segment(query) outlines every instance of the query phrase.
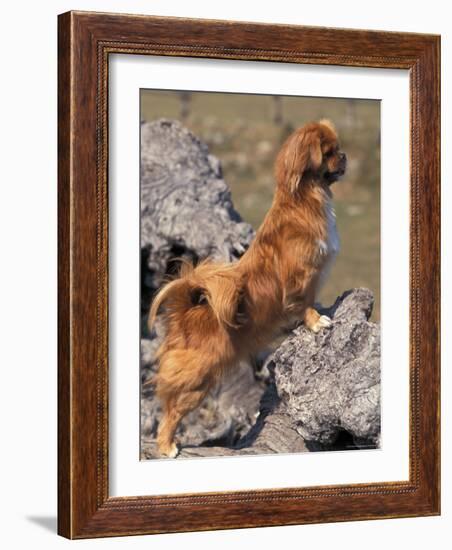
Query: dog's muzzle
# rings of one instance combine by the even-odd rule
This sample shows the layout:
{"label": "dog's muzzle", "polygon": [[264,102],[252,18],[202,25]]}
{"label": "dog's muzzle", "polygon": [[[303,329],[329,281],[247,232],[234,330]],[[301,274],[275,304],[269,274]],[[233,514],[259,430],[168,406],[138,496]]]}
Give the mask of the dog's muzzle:
{"label": "dog's muzzle", "polygon": [[329,172],[326,172],[325,176],[326,182],[330,185],[336,181],[342,176],[345,174],[346,167],[347,163],[347,159],[345,153],[341,153],[339,159],[339,164],[337,170]]}

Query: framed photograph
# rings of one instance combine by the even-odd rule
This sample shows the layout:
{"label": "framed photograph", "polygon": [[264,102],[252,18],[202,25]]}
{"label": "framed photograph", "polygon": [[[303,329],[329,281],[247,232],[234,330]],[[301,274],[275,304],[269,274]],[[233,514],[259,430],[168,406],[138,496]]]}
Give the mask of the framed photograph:
{"label": "framed photograph", "polygon": [[59,15],[58,200],[59,210],[58,531],[67,538],[79,538],[435,515],[440,514],[439,335],[440,196],[439,145],[440,37],[431,35],[80,12]]}

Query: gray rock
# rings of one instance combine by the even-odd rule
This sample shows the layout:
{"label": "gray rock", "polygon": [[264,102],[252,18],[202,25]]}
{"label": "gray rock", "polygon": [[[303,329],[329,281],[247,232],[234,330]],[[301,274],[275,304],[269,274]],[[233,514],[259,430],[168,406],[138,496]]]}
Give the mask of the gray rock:
{"label": "gray rock", "polygon": [[380,326],[368,321],[373,307],[373,294],[367,289],[360,288],[344,293],[329,310],[323,311],[334,319],[332,326],[316,334],[301,326],[290,335],[268,360],[267,365],[274,374],[276,390],[280,400],[277,409],[290,417],[293,427],[314,450],[331,447],[343,432],[351,435],[356,447],[378,447],[380,434]]}
{"label": "gray rock", "polygon": [[240,257],[249,245],[254,235],[252,227],[243,221],[233,206],[229,189],[223,178],[220,161],[210,154],[207,146],[177,121],[161,119],[141,125],[141,236],[143,296],[143,310],[148,307],[150,296],[161,284],[163,276],[175,271],[174,259],[184,257],[195,260],[209,257],[216,260],[232,261]]}

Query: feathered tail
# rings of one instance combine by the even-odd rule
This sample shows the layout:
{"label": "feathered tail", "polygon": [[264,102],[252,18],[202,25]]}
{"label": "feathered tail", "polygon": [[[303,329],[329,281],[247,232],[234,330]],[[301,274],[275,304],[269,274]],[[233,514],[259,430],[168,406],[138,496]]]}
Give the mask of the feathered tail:
{"label": "feathered tail", "polygon": [[241,277],[237,264],[221,264],[205,261],[195,267],[185,262],[182,266],[179,278],[169,282],[158,291],[152,303],[148,318],[148,327],[150,331],[155,323],[157,314],[163,304],[170,302],[170,311],[182,312],[193,307],[208,307],[215,316],[218,322],[236,329],[244,320]]}

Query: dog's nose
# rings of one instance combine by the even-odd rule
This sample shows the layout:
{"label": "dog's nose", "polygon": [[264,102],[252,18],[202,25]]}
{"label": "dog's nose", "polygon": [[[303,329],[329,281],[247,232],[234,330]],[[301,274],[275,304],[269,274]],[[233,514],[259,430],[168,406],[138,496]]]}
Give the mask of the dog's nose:
{"label": "dog's nose", "polygon": [[340,156],[340,160],[342,161],[346,161],[347,159],[346,160],[346,155],[345,153],[341,153]]}

